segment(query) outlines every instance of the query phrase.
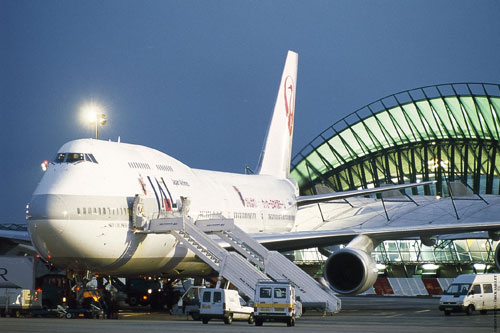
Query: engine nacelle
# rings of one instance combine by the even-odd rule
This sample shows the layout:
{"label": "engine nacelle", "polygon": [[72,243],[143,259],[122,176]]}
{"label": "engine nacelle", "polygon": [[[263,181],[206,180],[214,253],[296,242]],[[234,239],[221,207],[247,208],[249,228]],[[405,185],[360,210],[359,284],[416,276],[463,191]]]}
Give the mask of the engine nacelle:
{"label": "engine nacelle", "polygon": [[366,250],[371,246],[361,249],[350,245],[356,241],[360,241],[355,238],[347,247],[337,251],[330,255],[325,264],[324,273],[324,277],[329,283],[332,289],[338,293],[346,295],[357,294],[364,292],[374,284],[378,275],[378,271],[375,262]]}
{"label": "engine nacelle", "polygon": [[497,268],[500,269],[500,243],[499,243],[496,248],[495,253],[494,260],[495,258],[495,263]]}

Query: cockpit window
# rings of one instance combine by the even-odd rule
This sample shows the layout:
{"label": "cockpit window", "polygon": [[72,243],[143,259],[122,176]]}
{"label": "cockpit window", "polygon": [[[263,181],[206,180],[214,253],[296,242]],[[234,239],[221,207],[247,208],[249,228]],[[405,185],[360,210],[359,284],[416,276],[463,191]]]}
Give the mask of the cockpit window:
{"label": "cockpit window", "polygon": [[66,154],[64,153],[59,153],[58,155],[57,153],[56,159],[53,161],[56,163],[60,163],[64,162]]}
{"label": "cockpit window", "polygon": [[94,156],[92,155],[94,154],[85,154],[88,155],[91,161],[92,162],[98,164],[98,163]]}
{"label": "cockpit window", "polygon": [[75,163],[85,161],[98,164],[98,163],[93,154],[85,153],[58,153],[54,161],[54,163],[64,163],[62,162],[71,163]]}
{"label": "cockpit window", "polygon": [[66,162],[71,163],[77,162],[79,161],[83,161],[84,159],[84,154],[80,153],[68,153],[68,155],[66,161]]}

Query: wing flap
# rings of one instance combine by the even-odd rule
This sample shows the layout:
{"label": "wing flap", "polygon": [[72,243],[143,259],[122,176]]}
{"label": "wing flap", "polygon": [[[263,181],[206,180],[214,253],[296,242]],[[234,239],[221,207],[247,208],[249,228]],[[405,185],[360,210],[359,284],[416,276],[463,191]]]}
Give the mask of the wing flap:
{"label": "wing flap", "polygon": [[311,204],[334,200],[339,199],[344,199],[358,196],[374,194],[390,191],[398,190],[420,186],[433,184],[437,182],[435,180],[431,181],[427,181],[419,183],[403,184],[393,185],[387,186],[368,189],[357,190],[337,192],[324,194],[304,196],[299,196],[297,199],[297,205],[298,207]]}
{"label": "wing flap", "polygon": [[328,246],[347,243],[357,236],[362,234],[370,237],[376,241],[390,240],[392,239],[397,240],[414,237],[444,235],[466,233],[486,231],[500,231],[500,221],[495,222],[459,224],[451,224],[435,226],[433,225],[409,227],[407,226],[402,227],[376,228],[369,229],[329,230],[294,232],[275,234],[254,234],[251,236],[271,250],[285,251]]}

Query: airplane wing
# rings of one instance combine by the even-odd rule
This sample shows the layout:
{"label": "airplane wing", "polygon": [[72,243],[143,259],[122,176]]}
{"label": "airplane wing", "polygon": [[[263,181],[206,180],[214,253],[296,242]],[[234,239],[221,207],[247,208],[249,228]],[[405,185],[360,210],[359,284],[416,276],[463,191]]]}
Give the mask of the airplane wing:
{"label": "airplane wing", "polygon": [[35,255],[37,253],[32,245],[31,241],[26,225],[12,224],[0,224],[0,254],[5,255],[20,255],[24,253],[27,253]]}
{"label": "airplane wing", "polygon": [[441,235],[458,234],[477,232],[488,232],[489,237],[495,237],[495,232],[500,231],[500,196],[484,196],[485,201],[479,199],[475,200],[460,200],[448,198],[437,199],[433,197],[423,196],[412,196],[418,206],[412,202],[385,202],[389,221],[380,200],[361,198],[353,198],[348,201],[353,207],[341,202],[324,203],[305,207],[297,213],[296,230],[292,232],[267,234],[252,234],[254,238],[270,249],[282,251],[319,247],[348,243],[358,235],[367,235],[376,242],[393,239],[402,239],[414,237],[433,237]]}
{"label": "airplane wing", "polygon": [[305,196],[299,196],[297,199],[297,206],[299,207],[311,204],[323,202],[332,200],[349,198],[363,195],[367,195],[380,193],[390,191],[398,190],[420,186],[424,185],[428,185],[436,183],[434,179],[433,181],[427,181],[419,183],[403,184],[386,186],[367,189],[347,191]]}
{"label": "airplane wing", "polygon": [[8,240],[12,242],[18,243],[20,244],[31,245],[31,240],[29,234],[25,225],[11,224],[0,224],[0,242]]}

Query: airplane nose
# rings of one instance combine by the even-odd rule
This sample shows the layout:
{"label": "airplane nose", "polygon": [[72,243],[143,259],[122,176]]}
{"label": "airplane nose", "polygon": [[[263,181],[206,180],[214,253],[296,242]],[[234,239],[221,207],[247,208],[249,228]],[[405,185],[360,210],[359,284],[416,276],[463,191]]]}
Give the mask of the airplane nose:
{"label": "airplane nose", "polygon": [[41,256],[47,260],[49,260],[54,257],[54,253],[60,243],[60,236],[62,232],[62,226],[68,221],[68,211],[63,199],[60,195],[48,194],[40,194],[32,197],[27,210],[28,229],[33,244]]}
{"label": "airplane nose", "polygon": [[53,219],[66,219],[68,215],[67,208],[61,196],[52,194],[44,194],[42,195],[34,195],[29,203],[29,207],[27,213],[27,220]]}

